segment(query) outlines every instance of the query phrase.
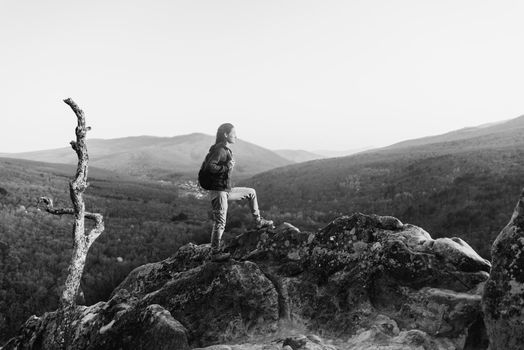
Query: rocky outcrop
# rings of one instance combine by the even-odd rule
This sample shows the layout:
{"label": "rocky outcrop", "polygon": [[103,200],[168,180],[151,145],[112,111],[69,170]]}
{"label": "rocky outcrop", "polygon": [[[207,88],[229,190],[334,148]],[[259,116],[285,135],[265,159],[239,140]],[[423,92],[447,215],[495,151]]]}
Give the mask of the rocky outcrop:
{"label": "rocky outcrop", "polygon": [[[161,306],[153,304],[141,309],[132,308],[125,302],[120,303],[113,299],[106,303],[98,303],[88,307],[80,306],[72,311],[73,322],[65,337],[68,349],[182,349],[189,349],[187,338],[187,330],[177,321]],[[58,311],[45,314],[41,317],[32,316],[22,328],[17,338],[13,338],[5,345],[4,349],[57,349],[55,338],[61,316]]]}
{"label": "rocky outcrop", "polygon": [[509,222],[496,239],[492,247],[492,257],[493,265],[490,277],[486,284],[483,296],[484,319],[490,341],[490,350],[496,350],[500,349],[509,350],[523,349],[524,345],[524,190]]}
{"label": "rocky outcrop", "polygon": [[[224,349],[373,349],[380,345],[382,349],[483,349],[486,345],[471,347],[483,330],[480,303],[483,283],[487,280],[490,263],[479,256],[461,239],[432,239],[428,233],[416,226],[401,223],[397,218],[358,214],[337,218],[317,233],[303,232],[291,225],[284,225],[275,230],[269,229],[249,231],[227,242],[227,249],[234,258],[224,264],[209,261],[210,246],[187,244],[168,260],[138,267],[115,290],[110,300],[87,307],[77,307],[77,319],[68,338],[71,349],[106,349],[127,348],[131,343],[134,349],[193,348]],[[54,330],[53,312],[30,319],[16,338],[11,340],[6,349],[53,348],[44,342]]]}

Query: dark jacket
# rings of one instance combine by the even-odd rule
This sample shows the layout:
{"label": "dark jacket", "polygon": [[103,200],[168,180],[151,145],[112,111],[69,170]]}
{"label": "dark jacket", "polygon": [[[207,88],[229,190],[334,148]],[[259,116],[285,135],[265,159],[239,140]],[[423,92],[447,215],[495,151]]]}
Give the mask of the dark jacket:
{"label": "dark jacket", "polygon": [[208,155],[206,157],[207,168],[212,175],[211,190],[224,191],[231,191],[231,169],[229,167],[228,162],[233,159],[232,151],[227,146],[225,143],[219,143],[210,147]]}

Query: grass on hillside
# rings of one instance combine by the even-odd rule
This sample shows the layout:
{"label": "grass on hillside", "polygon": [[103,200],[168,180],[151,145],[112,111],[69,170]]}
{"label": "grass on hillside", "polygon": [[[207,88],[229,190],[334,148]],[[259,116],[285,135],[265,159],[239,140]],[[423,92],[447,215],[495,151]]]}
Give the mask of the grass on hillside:
{"label": "grass on hillside", "polygon": [[321,160],[275,170],[260,174],[242,184],[256,188],[262,202],[271,208],[273,217],[286,215],[305,227],[309,226],[307,222],[321,226],[338,216],[359,212],[395,216],[405,223],[411,223],[426,229],[434,238],[458,236],[462,238],[484,257],[489,259],[491,244],[510,218],[524,183],[524,149],[504,148],[478,151],[457,152],[453,154],[423,153],[397,153],[360,155],[355,157]]}

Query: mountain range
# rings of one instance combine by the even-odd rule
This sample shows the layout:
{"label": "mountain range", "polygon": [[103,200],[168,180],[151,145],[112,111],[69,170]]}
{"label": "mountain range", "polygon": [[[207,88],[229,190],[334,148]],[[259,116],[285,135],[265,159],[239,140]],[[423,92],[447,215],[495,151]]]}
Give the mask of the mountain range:
{"label": "mountain range", "polygon": [[[190,175],[195,176],[209,148],[215,142],[214,137],[200,133],[171,137],[138,136],[104,140],[105,139],[88,139],[90,165],[96,167],[130,175],[158,179],[162,179],[184,175]],[[291,164],[295,161],[287,159],[272,151],[243,140],[239,140],[231,147],[237,161],[235,171],[238,178],[244,178],[269,169]],[[22,153],[0,154],[0,156],[45,162],[76,164],[76,155],[69,146],[63,148]]]}
{"label": "mountain range", "polygon": [[[90,165],[128,175],[157,179],[171,179],[180,176],[186,178],[196,174],[207,151],[214,142],[214,136],[198,133],[170,137],[136,136],[112,139],[88,139]],[[346,156],[366,149],[359,149],[340,151],[321,150],[313,152],[298,150],[283,149],[279,150],[271,150],[239,139],[236,144],[231,146],[237,161],[235,172],[236,178],[246,178],[255,174],[279,167],[302,162],[329,157],[335,157]],[[19,153],[0,153],[0,157],[6,157],[51,163],[76,164],[76,154],[68,147]]]}

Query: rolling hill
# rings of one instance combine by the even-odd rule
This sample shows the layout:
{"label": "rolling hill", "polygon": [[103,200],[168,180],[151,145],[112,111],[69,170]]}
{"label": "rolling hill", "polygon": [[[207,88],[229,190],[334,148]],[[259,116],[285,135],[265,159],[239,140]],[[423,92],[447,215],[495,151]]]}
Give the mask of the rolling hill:
{"label": "rolling hill", "polygon": [[282,149],[273,151],[282,157],[291,161],[295,163],[297,163],[318,159],[325,158],[325,156],[302,150],[301,150]]}
{"label": "rolling hill", "polygon": [[462,237],[472,244],[483,256],[489,256],[489,248],[493,240],[508,220],[507,215],[511,211],[520,190],[524,185],[524,117],[519,117],[505,122],[458,130],[451,133],[402,142],[391,146],[346,157],[316,160],[280,168],[256,175],[242,184],[256,188],[263,204],[272,209],[272,215],[277,216],[281,213],[298,213],[297,218],[308,218],[316,223],[328,221],[340,214],[356,211],[396,216],[402,220],[427,228],[436,237],[453,234]]}
{"label": "rolling hill", "polygon": [[[90,159],[90,165],[100,168],[110,170],[129,175],[146,177],[156,179],[168,179],[179,176],[195,176],[209,148],[214,142],[214,137],[199,133],[172,137],[139,136],[114,139],[92,139],[88,140]],[[280,156],[274,152],[245,141],[239,140],[232,147],[237,163],[234,174],[240,178],[244,178],[274,168],[290,164],[294,162]],[[70,147],[56,149],[22,153],[0,154],[3,157],[7,157],[53,163],[76,164],[76,156]]]}
{"label": "rolling hill", "polygon": [[524,138],[522,137],[524,132],[524,115],[516,118],[501,122],[485,124],[478,126],[465,128],[439,135],[421,138],[400,142],[384,148],[389,150],[410,149],[418,148],[427,149],[425,146],[430,146],[430,151],[447,152],[452,153],[467,150],[476,150],[488,148],[512,147],[518,145],[524,144]]}

